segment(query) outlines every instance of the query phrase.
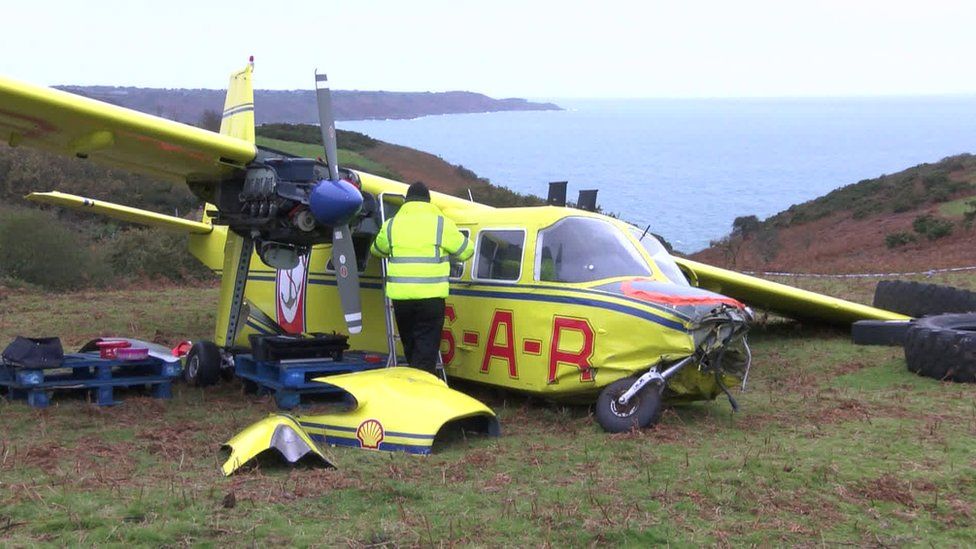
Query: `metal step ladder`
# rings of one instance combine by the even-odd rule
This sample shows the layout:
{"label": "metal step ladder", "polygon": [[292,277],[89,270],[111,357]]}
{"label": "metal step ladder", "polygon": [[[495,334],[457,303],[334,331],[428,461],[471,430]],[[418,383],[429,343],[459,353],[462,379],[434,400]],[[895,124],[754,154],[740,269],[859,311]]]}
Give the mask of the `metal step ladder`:
{"label": "metal step ladder", "polygon": [[[401,341],[397,328],[392,300],[387,296],[386,283],[388,271],[387,260],[383,259],[381,263],[381,269],[383,280],[383,296],[388,352],[386,367],[397,367],[397,343]],[[405,201],[405,195],[390,193],[379,194],[381,226],[387,221],[386,210],[386,198],[400,198]],[[447,377],[442,354],[438,351],[436,368],[437,374],[447,383]]]}

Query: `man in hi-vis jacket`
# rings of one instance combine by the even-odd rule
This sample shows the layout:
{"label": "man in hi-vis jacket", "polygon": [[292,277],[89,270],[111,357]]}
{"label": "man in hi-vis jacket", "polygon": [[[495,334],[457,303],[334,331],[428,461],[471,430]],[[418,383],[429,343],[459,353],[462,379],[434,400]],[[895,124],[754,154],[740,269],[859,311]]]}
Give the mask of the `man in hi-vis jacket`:
{"label": "man in hi-vis jacket", "polygon": [[410,366],[435,373],[445,314],[445,300],[449,292],[450,260],[465,261],[473,255],[473,245],[437,207],[430,203],[430,194],[423,182],[416,182],[409,186],[405,202],[392,219],[385,221],[371,248],[372,255],[387,259],[386,293],[393,303],[396,322],[407,360]]}

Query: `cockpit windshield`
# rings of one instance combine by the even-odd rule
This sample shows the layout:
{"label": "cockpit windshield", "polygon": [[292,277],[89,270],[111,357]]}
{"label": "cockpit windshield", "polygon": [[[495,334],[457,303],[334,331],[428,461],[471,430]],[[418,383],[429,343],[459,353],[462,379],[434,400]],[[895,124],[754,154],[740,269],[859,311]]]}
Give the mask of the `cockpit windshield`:
{"label": "cockpit windshield", "polygon": [[689,284],[687,280],[674,260],[661,243],[648,231],[631,226],[630,230],[635,239],[643,246],[645,250],[665,276],[674,284],[688,286]]}
{"label": "cockpit windshield", "polygon": [[583,217],[567,217],[538,232],[536,253],[535,278],[542,281],[577,283],[623,276],[651,276],[651,270],[632,242],[627,239],[624,233],[611,223],[598,219]]}

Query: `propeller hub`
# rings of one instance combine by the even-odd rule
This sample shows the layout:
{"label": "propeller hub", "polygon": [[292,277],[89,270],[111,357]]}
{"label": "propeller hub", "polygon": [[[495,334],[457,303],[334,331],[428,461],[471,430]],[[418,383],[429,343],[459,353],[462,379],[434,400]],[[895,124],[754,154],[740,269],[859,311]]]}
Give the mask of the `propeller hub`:
{"label": "propeller hub", "polygon": [[309,200],[309,207],[315,219],[320,225],[328,226],[347,225],[359,212],[363,203],[362,193],[350,182],[343,180],[332,181],[328,180],[321,180],[312,191]]}

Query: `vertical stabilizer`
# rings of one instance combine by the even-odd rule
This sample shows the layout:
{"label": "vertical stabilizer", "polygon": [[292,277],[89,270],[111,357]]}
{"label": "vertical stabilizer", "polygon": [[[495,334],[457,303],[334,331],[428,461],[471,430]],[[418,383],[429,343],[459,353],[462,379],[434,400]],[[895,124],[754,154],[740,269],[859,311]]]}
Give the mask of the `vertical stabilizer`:
{"label": "vertical stabilizer", "polygon": [[253,72],[253,55],[245,68],[231,75],[225,102],[220,129],[220,134],[226,135],[247,141],[251,143],[255,143],[255,133],[253,89],[251,76]]}

